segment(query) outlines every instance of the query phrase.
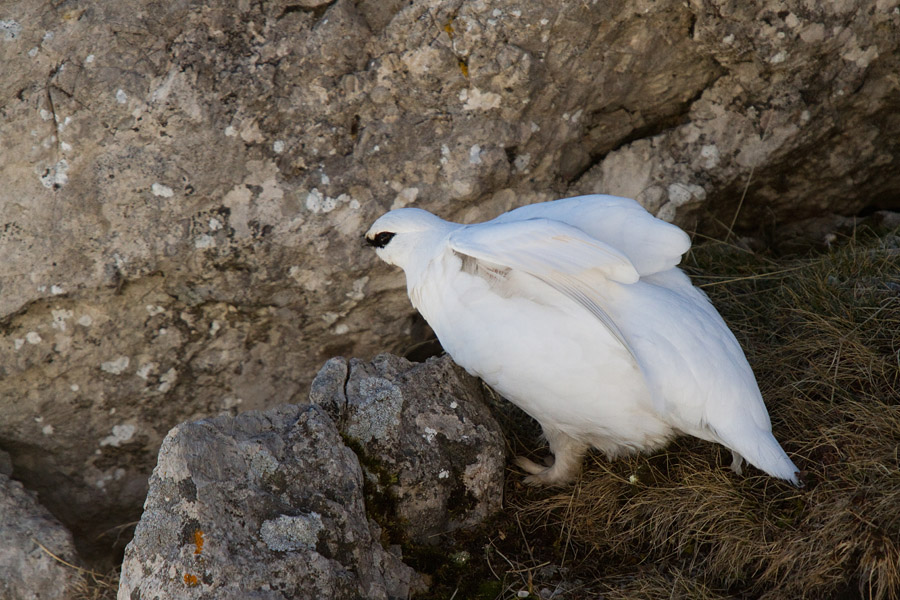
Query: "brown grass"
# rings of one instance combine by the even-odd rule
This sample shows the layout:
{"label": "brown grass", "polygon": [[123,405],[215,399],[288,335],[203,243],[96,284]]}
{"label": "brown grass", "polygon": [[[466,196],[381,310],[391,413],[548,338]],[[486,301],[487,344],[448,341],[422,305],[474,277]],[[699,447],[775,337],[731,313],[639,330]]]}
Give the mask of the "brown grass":
{"label": "brown grass", "polygon": [[75,595],[72,600],[115,600],[117,596],[119,576],[118,569],[106,574],[101,574],[91,571],[82,572],[80,583],[75,588]]}
{"label": "brown grass", "polygon": [[56,555],[36,539],[34,541],[41,550],[54,560],[66,568],[75,572],[75,580],[70,590],[73,595],[72,600],[115,600],[117,595],[119,574],[118,569],[113,569],[108,573],[102,574],[92,570],[83,568],[71,563]]}
{"label": "brown grass", "polygon": [[633,600],[637,598],[649,600],[724,600],[731,597],[713,590],[698,581],[693,577],[680,571],[669,572],[653,567],[649,567],[639,571],[635,574],[626,577],[610,578],[602,588],[602,599],[607,600]]}
{"label": "brown grass", "polygon": [[721,598],[725,597],[802,598],[862,597],[881,600],[900,598],[900,462],[900,236],[895,233],[849,241],[819,256],[775,261],[723,244],[700,245],[685,262],[698,284],[703,285],[744,346],[766,399],[776,436],[804,473],[806,488],[798,490],[752,469],[741,478],[727,469],[728,451],[698,440],[682,439],[660,453],[611,462],[597,456],[587,462],[585,474],[574,488],[543,495],[511,494],[510,501],[534,530],[547,527],[562,541],[588,548],[606,572],[595,582],[607,598]]}

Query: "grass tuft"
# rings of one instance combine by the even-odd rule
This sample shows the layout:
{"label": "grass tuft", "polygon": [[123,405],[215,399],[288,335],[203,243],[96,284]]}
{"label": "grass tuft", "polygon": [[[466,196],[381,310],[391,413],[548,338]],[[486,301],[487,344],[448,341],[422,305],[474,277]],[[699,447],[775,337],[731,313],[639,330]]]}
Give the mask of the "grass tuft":
{"label": "grass tuft", "polygon": [[72,596],[73,600],[114,600],[117,596],[119,572],[116,568],[105,574],[80,567],[67,561],[55,554],[39,541],[33,538],[35,544],[52,559],[66,568],[75,572],[75,581],[71,587]]}

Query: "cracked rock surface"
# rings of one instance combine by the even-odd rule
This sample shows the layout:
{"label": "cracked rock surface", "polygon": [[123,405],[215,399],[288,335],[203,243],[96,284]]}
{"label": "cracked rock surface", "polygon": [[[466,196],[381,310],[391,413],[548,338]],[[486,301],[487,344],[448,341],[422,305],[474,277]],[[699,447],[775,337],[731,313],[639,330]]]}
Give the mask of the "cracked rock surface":
{"label": "cracked rock surface", "polygon": [[415,204],[461,222],[486,219],[515,206],[575,193],[602,192],[632,196],[664,218],[720,236],[724,226],[752,229],[831,211],[850,216],[864,208],[898,206],[900,140],[900,0],[783,1],[645,0],[623,3],[501,0],[155,1],[36,0],[3,4],[0,10],[0,405],[0,447],[11,456],[13,471],[74,534],[85,559],[111,552],[116,537],[103,534],[137,517],[160,444],[168,429],[183,421],[301,401],[320,364],[334,356],[400,352],[419,336],[401,276],[361,248],[360,237],[369,224],[388,208]]}
{"label": "cracked rock surface", "polygon": [[143,598],[227,599],[232,598],[301,599],[407,598],[414,571],[380,545],[378,527],[367,520],[362,493],[363,475],[355,455],[343,443],[332,421],[320,407],[287,405],[264,412],[255,411],[179,425],[163,440],[143,515],[125,555],[118,594],[120,599]]}
{"label": "cracked rock surface", "polygon": [[333,415],[344,438],[359,455],[373,495],[379,500],[380,508],[410,542],[437,544],[440,533],[478,524],[502,507],[505,441],[485,402],[482,384],[453,363],[449,356],[429,359],[426,363],[415,364],[393,355],[382,354],[370,362],[354,359],[333,358],[325,364],[312,384],[309,402],[320,404]]}
{"label": "cracked rock surface", "polygon": [[293,405],[180,424],[164,439],[141,520],[127,549],[118,598],[406,598],[422,582],[400,558],[399,543],[437,544],[442,533],[479,524],[502,507],[505,442],[484,401],[481,384],[444,357],[416,365],[393,355],[382,355],[370,362],[333,358],[323,366],[312,387],[309,405]]}

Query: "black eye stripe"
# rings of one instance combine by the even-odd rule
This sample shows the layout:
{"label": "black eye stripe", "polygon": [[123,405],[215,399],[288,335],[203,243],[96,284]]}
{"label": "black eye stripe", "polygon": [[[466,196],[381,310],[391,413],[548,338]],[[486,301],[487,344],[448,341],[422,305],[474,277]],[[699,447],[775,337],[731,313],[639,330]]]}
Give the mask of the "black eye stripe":
{"label": "black eye stripe", "polygon": [[391,240],[395,236],[395,232],[380,232],[374,236],[374,238],[368,240],[369,244],[377,248],[384,248]]}

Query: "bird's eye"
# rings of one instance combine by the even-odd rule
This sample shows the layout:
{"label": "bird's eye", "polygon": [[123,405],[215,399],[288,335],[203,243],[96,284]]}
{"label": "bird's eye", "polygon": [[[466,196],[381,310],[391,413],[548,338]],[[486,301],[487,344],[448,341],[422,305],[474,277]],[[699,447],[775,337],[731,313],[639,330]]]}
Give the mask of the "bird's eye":
{"label": "bird's eye", "polygon": [[380,232],[374,236],[374,238],[367,239],[369,244],[377,248],[384,248],[391,240],[395,236],[395,232]]}

